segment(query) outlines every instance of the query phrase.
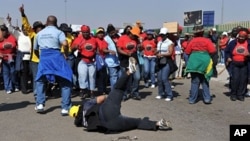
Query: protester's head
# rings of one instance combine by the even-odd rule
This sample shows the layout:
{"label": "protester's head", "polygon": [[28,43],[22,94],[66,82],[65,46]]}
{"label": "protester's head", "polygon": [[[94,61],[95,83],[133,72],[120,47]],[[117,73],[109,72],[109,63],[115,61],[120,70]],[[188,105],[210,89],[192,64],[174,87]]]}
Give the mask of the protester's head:
{"label": "protester's head", "polygon": [[224,38],[228,36],[228,33],[224,31],[222,34],[223,39]]}
{"label": "protester's head", "polygon": [[79,32],[72,32],[71,35],[75,38],[78,36]]}
{"label": "protester's head", "polygon": [[114,37],[116,35],[116,31],[115,27],[111,24],[110,23],[107,27],[107,33],[110,37]]}
{"label": "protester's head", "polygon": [[168,35],[168,29],[164,27],[162,29],[161,27],[159,34],[163,41],[167,39]]}
{"label": "protester's head", "polygon": [[193,27],[194,37],[203,37],[204,33],[204,30],[203,25],[196,25]]}
{"label": "protester's head", "polygon": [[48,16],[46,24],[48,26],[56,26],[57,28],[57,18],[55,16],[51,15],[49,16]]}
{"label": "protester's head", "polygon": [[33,23],[33,29],[35,33],[37,33],[42,30],[45,26],[43,25],[41,21],[37,21]]}
{"label": "protester's head", "polygon": [[216,33],[217,32],[216,28],[212,28],[212,33]]}
{"label": "protester's head", "polygon": [[241,43],[245,42],[248,38],[248,35],[249,33],[247,28],[241,28],[238,33],[237,41],[240,43]]}
{"label": "protester's head", "polygon": [[86,25],[82,25],[81,28],[81,30],[83,38],[87,39],[90,38],[90,27]]}
{"label": "protester's head", "polygon": [[66,36],[68,34],[66,33],[71,33],[72,32],[72,28],[67,25],[69,24],[63,23],[61,25],[60,23],[59,29],[65,33]]}
{"label": "protester's head", "polygon": [[7,38],[9,35],[9,31],[7,27],[5,26],[7,25],[0,25],[0,29],[2,33],[3,38]]}
{"label": "protester's head", "polygon": [[130,30],[129,37],[133,40],[137,40],[140,36],[140,28],[136,26],[134,27]]}
{"label": "protester's head", "polygon": [[129,25],[125,27],[124,30],[123,34],[121,35],[128,35],[129,34],[131,29],[132,29],[132,26]]}
{"label": "protester's head", "polygon": [[150,40],[154,39],[154,33],[156,33],[152,30],[148,30],[146,31],[147,37],[147,39]]}
{"label": "protester's head", "polygon": [[76,117],[80,107],[80,105],[75,105],[77,106],[72,106],[69,111],[69,115],[70,117],[74,117],[75,118]]}
{"label": "protester's head", "polygon": [[239,31],[240,30],[236,27],[232,29],[231,36],[232,38],[236,38]]}
{"label": "protester's head", "polygon": [[96,31],[96,37],[100,39],[103,39],[105,35],[105,32],[103,27],[99,27]]}
{"label": "protester's head", "polygon": [[188,41],[190,39],[191,35],[192,34],[186,33],[185,32],[184,40]]}

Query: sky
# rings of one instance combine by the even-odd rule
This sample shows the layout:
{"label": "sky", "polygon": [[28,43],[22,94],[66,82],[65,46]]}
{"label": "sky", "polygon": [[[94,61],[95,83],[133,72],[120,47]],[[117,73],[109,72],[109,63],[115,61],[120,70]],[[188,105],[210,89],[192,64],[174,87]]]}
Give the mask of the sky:
{"label": "sky", "polygon": [[161,28],[164,22],[173,22],[177,21],[181,25],[183,25],[184,12],[200,10],[207,11],[215,11],[215,24],[227,23],[237,21],[248,21],[250,17],[248,16],[249,10],[250,0],[224,0],[224,6],[221,5],[223,0],[65,0],[41,0],[0,0],[0,17],[6,17],[8,12],[12,18],[13,24],[14,25],[18,24],[20,27],[21,21],[21,16],[19,12],[19,7],[24,3],[25,12],[31,24],[35,21],[41,21],[45,23],[46,19],[49,15],[55,15],[58,19],[58,24],[65,22],[69,24],[89,25],[91,28],[106,27],[110,23],[117,27],[123,27],[123,23],[134,23],[138,20],[146,24],[143,26],[148,29],[151,28]]}

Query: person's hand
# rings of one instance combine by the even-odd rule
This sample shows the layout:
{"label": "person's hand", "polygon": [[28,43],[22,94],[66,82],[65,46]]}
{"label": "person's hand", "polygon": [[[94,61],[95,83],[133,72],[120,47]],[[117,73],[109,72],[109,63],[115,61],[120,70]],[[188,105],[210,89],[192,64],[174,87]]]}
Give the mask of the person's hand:
{"label": "person's hand", "polygon": [[111,50],[108,52],[112,55],[115,55],[117,53],[115,51]]}
{"label": "person's hand", "polygon": [[126,54],[130,57],[132,54],[130,51],[129,53]]}
{"label": "person's hand", "polygon": [[24,5],[22,3],[22,5],[19,9],[19,10],[23,15],[24,13]]}
{"label": "person's hand", "polygon": [[159,58],[163,57],[162,56],[159,52],[156,56]]}
{"label": "person's hand", "polygon": [[250,55],[248,51],[245,51],[244,54],[244,56],[248,57]]}
{"label": "person's hand", "polygon": [[7,18],[6,18],[8,22],[11,22],[11,17],[10,17],[8,12]]}

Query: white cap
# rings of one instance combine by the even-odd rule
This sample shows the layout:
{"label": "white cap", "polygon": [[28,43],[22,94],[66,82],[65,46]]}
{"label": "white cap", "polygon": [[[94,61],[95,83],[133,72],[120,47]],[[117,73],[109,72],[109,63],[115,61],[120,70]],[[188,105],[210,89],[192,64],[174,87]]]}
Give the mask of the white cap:
{"label": "white cap", "polygon": [[164,27],[160,29],[160,33],[158,34],[167,34],[168,33],[168,29]]}
{"label": "white cap", "polygon": [[216,31],[216,28],[213,28],[212,31]]}
{"label": "white cap", "polygon": [[124,29],[119,29],[118,33],[122,34],[124,31]]}
{"label": "white cap", "polygon": [[222,35],[224,35],[228,36],[227,32],[223,32]]}

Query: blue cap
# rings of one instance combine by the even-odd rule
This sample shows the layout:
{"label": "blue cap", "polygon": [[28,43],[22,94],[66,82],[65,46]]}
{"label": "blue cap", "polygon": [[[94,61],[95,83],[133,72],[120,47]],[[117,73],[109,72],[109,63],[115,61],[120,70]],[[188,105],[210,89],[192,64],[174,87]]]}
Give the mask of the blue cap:
{"label": "blue cap", "polygon": [[155,31],[154,33],[154,30],[148,30],[147,29],[146,34],[150,34],[154,35]]}

